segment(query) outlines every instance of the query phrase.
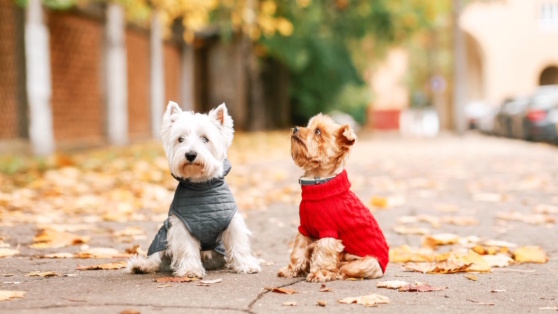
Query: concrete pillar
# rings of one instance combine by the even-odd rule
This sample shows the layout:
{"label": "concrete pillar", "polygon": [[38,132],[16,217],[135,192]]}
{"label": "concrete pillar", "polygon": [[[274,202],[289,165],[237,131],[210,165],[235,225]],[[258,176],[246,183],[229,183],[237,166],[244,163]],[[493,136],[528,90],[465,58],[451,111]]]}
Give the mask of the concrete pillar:
{"label": "concrete pillar", "polygon": [[161,125],[164,107],[165,98],[164,91],[164,74],[162,28],[161,21],[157,11],[153,11],[151,20],[150,53],[150,82],[151,114],[151,118],[152,134],[153,138],[159,139],[160,137]]}
{"label": "concrete pillar", "polygon": [[467,96],[466,75],[467,77],[466,66],[466,49],[465,36],[463,31],[459,25],[459,18],[462,11],[463,0],[453,0],[453,22],[454,20],[453,30],[454,40],[453,44],[454,48],[454,64],[453,109],[453,124],[455,132],[459,134],[464,134],[467,128],[467,123],[465,113],[465,108]]}
{"label": "concrete pillar", "polygon": [[185,43],[183,45],[181,57],[180,93],[181,95],[180,104],[183,110],[189,111],[193,111],[195,109],[194,80],[194,75],[195,71],[194,66],[194,60],[195,54],[193,46]]}
{"label": "concrete pillar", "polygon": [[109,142],[114,145],[125,145],[128,141],[127,80],[127,67],[125,41],[125,24],[123,8],[119,5],[114,3],[107,4],[107,18],[106,33],[107,39],[106,52],[107,112],[107,131]]}
{"label": "concrete pillar", "polygon": [[52,112],[50,104],[51,94],[51,78],[49,48],[49,36],[47,28],[43,22],[43,12],[40,0],[29,0],[27,10],[27,17],[25,25],[25,42],[26,64],[27,90],[29,105],[29,134],[32,147],[34,154],[39,155],[48,155],[53,153],[55,149],[52,121]]}

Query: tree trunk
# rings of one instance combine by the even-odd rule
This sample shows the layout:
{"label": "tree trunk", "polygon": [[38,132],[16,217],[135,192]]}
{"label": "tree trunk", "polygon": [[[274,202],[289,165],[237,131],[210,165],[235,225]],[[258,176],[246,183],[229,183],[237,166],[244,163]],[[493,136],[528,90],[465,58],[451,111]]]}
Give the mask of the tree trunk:
{"label": "tree trunk", "polygon": [[51,79],[49,49],[49,37],[47,28],[43,22],[43,12],[40,0],[29,0],[27,11],[27,19],[25,27],[25,39],[27,90],[29,105],[30,122],[29,125],[29,135],[33,150],[36,155],[48,155],[54,152],[55,146],[54,141],[52,121],[52,113],[50,105],[51,93]]}

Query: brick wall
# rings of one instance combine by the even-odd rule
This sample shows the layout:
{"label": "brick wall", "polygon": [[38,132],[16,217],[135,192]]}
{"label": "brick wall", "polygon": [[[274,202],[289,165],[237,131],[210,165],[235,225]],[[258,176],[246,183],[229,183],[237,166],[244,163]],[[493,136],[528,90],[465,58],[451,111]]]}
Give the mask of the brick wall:
{"label": "brick wall", "polygon": [[50,12],[48,18],[48,24],[50,36],[50,49],[52,84],[52,104],[53,124],[55,140],[59,143],[75,143],[79,140],[79,145],[86,145],[104,142],[104,129],[105,117],[104,100],[101,94],[101,73],[103,41],[103,26],[101,21],[75,14],[68,13]]}
{"label": "brick wall", "polygon": [[18,80],[17,75],[16,50],[17,41],[16,34],[16,29],[15,6],[12,0],[0,0],[0,95],[0,108],[1,112],[0,119],[0,139],[12,139],[18,137],[18,110],[17,87]]}
{"label": "brick wall", "polygon": [[166,105],[170,99],[171,100],[180,103],[180,79],[181,63],[180,56],[181,52],[180,48],[176,45],[171,43],[165,43],[163,48],[164,68],[165,97],[164,107],[166,108]]}
{"label": "brick wall", "polygon": [[150,78],[149,55],[149,34],[140,30],[127,29],[126,34],[127,67],[128,93],[128,130],[130,139],[146,138],[150,136],[150,101],[149,82]]}

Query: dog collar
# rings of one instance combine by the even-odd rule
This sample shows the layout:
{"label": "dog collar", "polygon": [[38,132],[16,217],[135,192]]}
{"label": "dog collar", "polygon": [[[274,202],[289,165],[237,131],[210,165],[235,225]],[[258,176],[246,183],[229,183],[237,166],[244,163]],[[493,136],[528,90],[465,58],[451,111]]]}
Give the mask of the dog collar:
{"label": "dog collar", "polygon": [[313,178],[304,178],[302,177],[298,179],[299,184],[304,186],[311,185],[317,185],[325,183],[331,180],[337,176],[331,176],[333,177],[321,178],[317,177],[312,179]]}

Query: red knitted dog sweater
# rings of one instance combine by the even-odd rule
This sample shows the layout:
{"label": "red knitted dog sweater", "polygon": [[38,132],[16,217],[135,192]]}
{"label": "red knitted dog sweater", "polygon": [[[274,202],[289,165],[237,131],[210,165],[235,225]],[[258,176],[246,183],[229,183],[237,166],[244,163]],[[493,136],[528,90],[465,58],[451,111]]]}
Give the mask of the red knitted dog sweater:
{"label": "red knitted dog sweater", "polygon": [[389,259],[389,249],[384,236],[377,222],[370,212],[355,195],[349,190],[351,186],[345,170],[328,182],[315,185],[302,185],[302,199],[299,212],[300,220],[299,232],[305,236],[317,239],[328,237],[340,239],[345,247],[345,252],[362,257],[371,256],[377,259],[384,273]]}

